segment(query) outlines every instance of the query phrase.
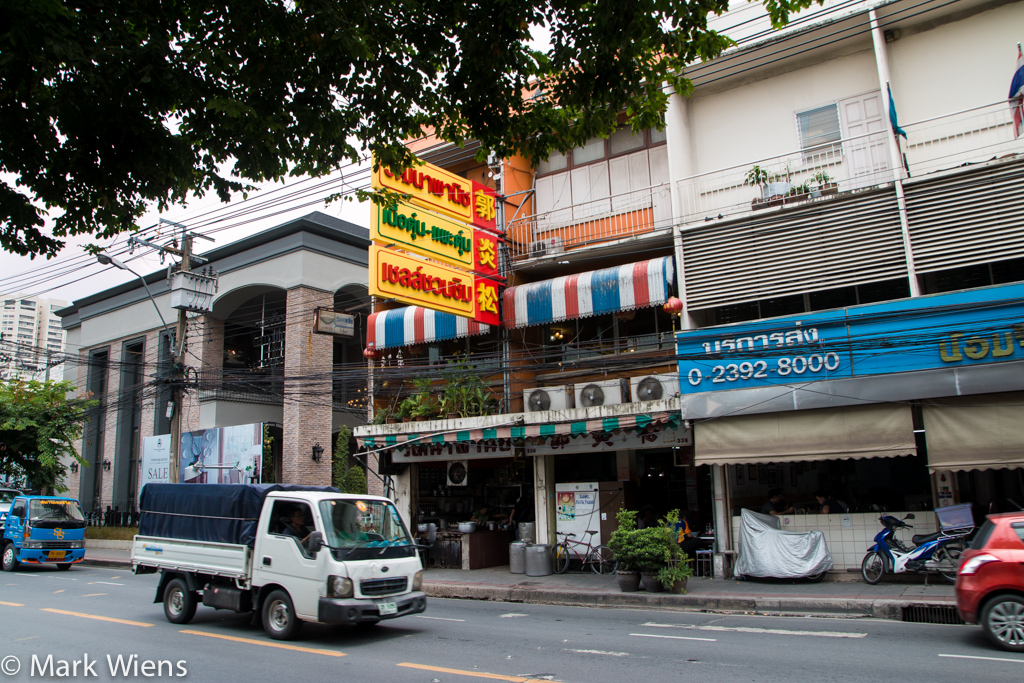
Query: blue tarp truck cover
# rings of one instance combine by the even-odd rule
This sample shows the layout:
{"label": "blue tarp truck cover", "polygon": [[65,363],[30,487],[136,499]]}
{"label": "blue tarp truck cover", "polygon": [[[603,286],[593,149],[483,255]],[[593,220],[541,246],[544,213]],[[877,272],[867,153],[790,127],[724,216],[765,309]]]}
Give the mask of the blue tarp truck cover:
{"label": "blue tarp truck cover", "polygon": [[139,535],[253,546],[264,499],[270,492],[308,491],[341,493],[337,488],[280,484],[177,484],[149,483],[144,486],[140,499],[140,512]]}

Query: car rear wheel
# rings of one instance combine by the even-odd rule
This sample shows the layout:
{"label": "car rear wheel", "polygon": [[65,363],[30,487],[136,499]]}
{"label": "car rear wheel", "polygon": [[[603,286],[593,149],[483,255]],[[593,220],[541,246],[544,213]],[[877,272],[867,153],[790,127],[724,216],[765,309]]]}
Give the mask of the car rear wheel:
{"label": "car rear wheel", "polygon": [[11,542],[4,546],[2,556],[2,569],[7,572],[11,572],[17,569],[20,564],[16,558],[16,554],[14,546]]}
{"label": "car rear wheel", "polygon": [[1004,649],[1017,652],[1024,652],[1024,598],[1013,595],[1001,595],[989,601],[985,606],[980,621],[983,629],[991,641],[998,646]]}
{"label": "car rear wheel", "polygon": [[176,578],[168,582],[164,591],[164,612],[168,621],[177,624],[187,624],[194,617],[197,607],[196,595],[190,591],[184,581]]}

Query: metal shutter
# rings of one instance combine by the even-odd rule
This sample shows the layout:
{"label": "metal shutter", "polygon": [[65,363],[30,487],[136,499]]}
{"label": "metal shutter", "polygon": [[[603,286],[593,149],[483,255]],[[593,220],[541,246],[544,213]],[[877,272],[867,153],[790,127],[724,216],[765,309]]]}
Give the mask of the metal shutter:
{"label": "metal shutter", "polygon": [[725,225],[697,229],[683,233],[686,293],[690,309],[708,308],[784,295],[815,291],[906,276],[906,264],[894,189],[887,188],[848,197],[816,202],[807,207],[791,208]]}
{"label": "metal shutter", "polygon": [[1024,194],[1021,190],[1021,183],[1024,178],[1024,162],[1016,161],[1000,163],[936,178],[914,179],[905,183],[907,210],[916,269],[920,274],[1024,256]]}

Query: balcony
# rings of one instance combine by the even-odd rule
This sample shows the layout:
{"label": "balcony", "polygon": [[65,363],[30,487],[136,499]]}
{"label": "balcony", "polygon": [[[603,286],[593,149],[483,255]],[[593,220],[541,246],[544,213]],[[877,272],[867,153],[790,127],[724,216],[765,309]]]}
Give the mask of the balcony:
{"label": "balcony", "polygon": [[[901,140],[903,168],[893,169],[889,147],[892,135],[887,124],[884,130],[844,139],[815,148],[802,150],[696,175],[677,181],[681,214],[676,222],[687,225],[747,216],[757,216],[795,206],[808,206],[891,184],[895,178],[916,178],[986,162],[1024,152],[1024,139],[1014,139],[1011,110],[1004,100],[996,103],[902,125],[909,138]],[[747,178],[755,166],[762,171],[761,182],[752,185]]]}

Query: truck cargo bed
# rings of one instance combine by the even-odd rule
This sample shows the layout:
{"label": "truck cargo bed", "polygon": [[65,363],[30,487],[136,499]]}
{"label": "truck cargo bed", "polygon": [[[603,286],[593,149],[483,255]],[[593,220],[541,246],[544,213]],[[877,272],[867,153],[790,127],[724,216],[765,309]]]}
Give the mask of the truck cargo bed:
{"label": "truck cargo bed", "polygon": [[134,537],[131,556],[133,567],[138,566],[178,570],[245,580],[250,577],[251,549],[246,545],[175,539],[138,535]]}

